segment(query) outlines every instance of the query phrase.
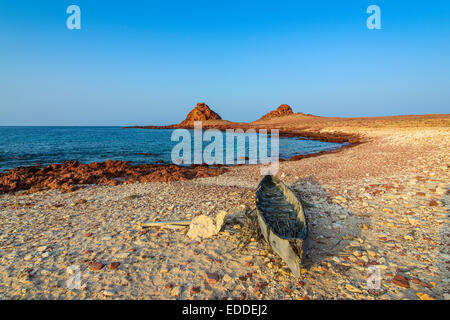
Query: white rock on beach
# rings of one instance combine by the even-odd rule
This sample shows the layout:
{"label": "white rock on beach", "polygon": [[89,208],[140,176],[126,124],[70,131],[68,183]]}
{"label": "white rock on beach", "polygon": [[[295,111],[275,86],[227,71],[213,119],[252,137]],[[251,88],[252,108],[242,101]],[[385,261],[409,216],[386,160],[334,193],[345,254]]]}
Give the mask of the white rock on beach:
{"label": "white rock on beach", "polygon": [[107,297],[111,297],[115,295],[116,293],[115,291],[111,290],[107,290],[109,289],[103,291],[103,295]]}
{"label": "white rock on beach", "polygon": [[204,238],[208,238],[213,236],[219,233],[221,229],[225,222],[225,218],[228,212],[224,211],[220,211],[215,220],[209,216],[201,215],[194,218],[191,223],[188,231],[187,236],[192,239]]}

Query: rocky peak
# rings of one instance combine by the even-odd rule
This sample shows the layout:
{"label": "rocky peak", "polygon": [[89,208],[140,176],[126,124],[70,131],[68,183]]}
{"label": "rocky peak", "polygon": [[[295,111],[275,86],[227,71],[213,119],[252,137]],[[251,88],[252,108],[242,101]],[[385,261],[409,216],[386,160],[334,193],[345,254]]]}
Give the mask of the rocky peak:
{"label": "rocky peak", "polygon": [[266,120],[279,117],[290,115],[294,114],[290,106],[286,104],[282,104],[275,110],[273,110],[268,113],[259,119],[260,120]]}
{"label": "rocky peak", "polygon": [[180,123],[179,125],[183,126],[184,125],[192,125],[194,121],[218,120],[219,120],[223,119],[219,115],[210,109],[209,106],[202,102],[198,103],[196,107],[190,111],[185,120]]}

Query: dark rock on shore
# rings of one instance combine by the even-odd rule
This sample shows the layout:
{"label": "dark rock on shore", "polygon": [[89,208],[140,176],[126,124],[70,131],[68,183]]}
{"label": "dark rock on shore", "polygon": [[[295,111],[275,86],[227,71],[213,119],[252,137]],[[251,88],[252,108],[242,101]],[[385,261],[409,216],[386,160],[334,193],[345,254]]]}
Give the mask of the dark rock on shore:
{"label": "dark rock on shore", "polygon": [[81,164],[77,161],[70,161],[60,164],[53,164],[43,168],[39,167],[19,167],[0,174],[0,194],[25,190],[32,192],[49,189],[58,189],[66,192],[70,192],[78,189],[81,185],[92,184],[117,185],[123,183],[146,182],[159,182],[180,181],[203,177],[220,175],[227,170],[223,167],[219,166],[213,167],[205,165],[192,165],[188,167],[171,164],[167,165],[148,164],[138,165],[131,165],[129,162],[108,160],[105,162],[95,162],[87,164]]}
{"label": "dark rock on shore", "polygon": [[289,157],[289,161],[294,161],[303,159],[320,155],[325,154],[328,152],[326,151],[320,151],[320,152],[312,154],[307,154],[303,155],[303,154],[292,156],[290,159]]}

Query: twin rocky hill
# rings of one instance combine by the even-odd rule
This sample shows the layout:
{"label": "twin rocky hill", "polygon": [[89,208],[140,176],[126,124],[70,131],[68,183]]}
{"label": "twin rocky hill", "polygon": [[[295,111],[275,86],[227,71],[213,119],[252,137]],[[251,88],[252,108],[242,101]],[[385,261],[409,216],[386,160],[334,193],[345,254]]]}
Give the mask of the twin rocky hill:
{"label": "twin rocky hill", "polygon": [[[193,128],[194,124],[194,121],[199,121],[206,122],[203,127],[214,127],[220,129],[226,127],[228,127],[232,124],[236,124],[240,127],[245,127],[245,123],[235,123],[222,119],[220,115],[213,111],[209,106],[202,102],[198,102],[196,107],[191,110],[183,121],[177,124],[164,126],[135,126],[130,128],[162,129],[189,128]],[[294,115],[294,113],[289,105],[285,104],[281,104],[276,110],[271,111],[256,121],[255,122],[263,121],[286,116]]]}
{"label": "twin rocky hill", "polygon": [[[224,122],[228,122],[221,119],[221,116],[212,110],[211,110],[209,106],[200,101],[194,109],[190,111],[185,120],[174,126],[181,127],[193,127],[194,121],[198,121],[221,120]],[[270,120],[269,119],[277,118],[294,114],[291,107],[286,104],[282,104],[275,110],[271,111],[256,121]]]}

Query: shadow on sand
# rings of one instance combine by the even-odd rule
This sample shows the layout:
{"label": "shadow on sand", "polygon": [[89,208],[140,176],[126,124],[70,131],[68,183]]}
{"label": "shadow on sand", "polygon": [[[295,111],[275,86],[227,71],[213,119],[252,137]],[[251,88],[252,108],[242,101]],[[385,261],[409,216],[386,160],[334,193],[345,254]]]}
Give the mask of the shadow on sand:
{"label": "shadow on sand", "polygon": [[[308,224],[309,238],[307,253],[302,265],[308,270],[311,266],[320,264],[325,258],[338,256],[345,260],[350,253],[344,249],[348,246],[348,241],[353,241],[361,237],[361,233],[362,223],[370,224],[370,219],[360,214],[357,214],[349,210],[336,201],[313,176],[309,176],[300,179],[289,186],[298,197],[302,203]],[[343,269],[348,269],[351,267],[339,266]],[[354,250],[358,250],[358,246],[354,245]]]}

